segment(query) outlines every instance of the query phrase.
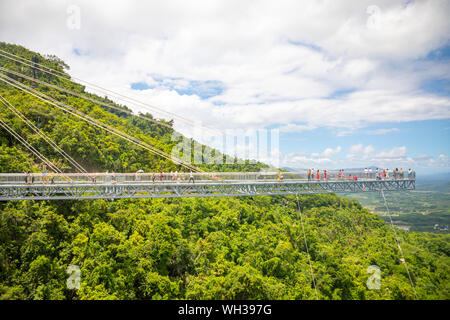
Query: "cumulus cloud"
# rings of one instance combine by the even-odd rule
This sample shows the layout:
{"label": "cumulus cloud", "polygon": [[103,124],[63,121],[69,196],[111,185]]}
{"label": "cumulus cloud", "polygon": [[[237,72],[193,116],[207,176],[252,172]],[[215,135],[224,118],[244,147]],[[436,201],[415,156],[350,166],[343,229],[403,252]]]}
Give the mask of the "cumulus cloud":
{"label": "cumulus cloud", "polygon": [[[296,153],[291,153],[287,154],[279,153],[280,161],[282,166],[293,168],[320,168],[324,169],[363,168],[369,166],[377,166],[383,168],[419,168],[429,168],[438,166],[445,168],[450,167],[450,159],[446,154],[441,154],[435,158],[426,154],[419,154],[413,157],[407,156],[407,148],[403,146],[394,147],[390,149],[384,149],[378,150],[370,145],[357,144],[348,148],[348,153],[344,156],[331,158],[325,156],[325,152],[321,153],[314,153],[310,154],[304,151]],[[333,150],[331,147],[325,150]]]}
{"label": "cumulus cloud", "polygon": [[356,145],[352,145],[349,149],[349,153],[352,155],[357,154],[361,154],[363,150],[363,146],[362,144],[358,144]]}
{"label": "cumulus cloud", "polygon": [[406,156],[406,149],[405,145],[400,147],[395,147],[391,149],[387,150],[382,150],[375,155],[374,154],[374,159],[391,160],[403,160]]}
{"label": "cumulus cloud", "polygon": [[450,159],[447,155],[443,154],[440,154],[438,157],[439,165],[445,167],[449,167],[450,165]]}
{"label": "cumulus cloud", "polygon": [[316,129],[316,127],[311,125],[300,125],[292,123],[288,123],[290,124],[280,126],[279,128],[280,132],[287,133],[297,133],[310,130]]}
{"label": "cumulus cloud", "polygon": [[326,148],[322,154],[325,157],[330,157],[337,154],[341,152],[342,149],[341,146],[336,147],[335,149],[331,148]]}
{"label": "cumulus cloud", "polygon": [[369,134],[378,135],[382,135],[393,132],[396,132],[401,131],[397,128],[388,128],[386,129],[382,128],[380,129],[372,130],[368,131]]}
{"label": "cumulus cloud", "polygon": [[[446,119],[450,118],[450,101],[448,97],[425,93],[420,88],[422,82],[431,79],[450,79],[450,64],[440,61],[428,61],[424,58],[432,51],[448,44],[450,2],[434,0],[408,2],[387,0],[335,1],[331,0],[303,2],[293,0],[207,1],[105,1],[73,0],[70,4],[80,7],[80,29],[73,30],[67,27],[68,3],[59,1],[3,0],[0,4],[0,40],[20,44],[43,53],[57,54],[71,66],[70,73],[77,77],[138,99],[160,109],[151,108],[151,113],[160,118],[171,119],[175,113],[191,122],[175,120],[175,128],[185,134],[198,138],[192,123],[222,129],[279,127],[281,133],[298,133],[323,128],[331,128],[339,136],[351,135],[358,129],[380,123]],[[351,147],[349,153],[355,156],[342,159],[356,159],[357,154],[363,155],[367,161],[398,159],[409,162],[405,147],[377,151],[371,146],[356,145]],[[342,150],[328,148],[315,156],[292,154],[300,164],[312,161],[327,163]],[[398,131],[397,128],[372,130],[371,134],[380,135]],[[135,111],[149,111],[142,106],[126,104]]]}
{"label": "cumulus cloud", "polygon": [[[81,11],[81,26],[79,30],[69,30],[65,24],[68,17],[66,4],[49,0],[38,4],[34,1],[17,2],[10,0],[1,3],[0,39],[25,45],[45,53],[56,53],[72,65],[72,74],[151,103],[171,112],[223,128],[246,125],[256,127],[280,125],[283,132],[296,132],[324,126],[339,128],[359,128],[371,123],[390,121],[410,121],[430,119],[444,119],[450,117],[450,103],[448,98],[425,96],[416,92],[418,82],[429,75],[429,67],[414,71],[413,78],[407,64],[398,63],[395,71],[390,68],[393,59],[415,59],[446,43],[450,27],[446,14],[450,6],[446,1],[422,1],[405,4],[401,1],[377,1],[375,9],[368,10],[372,1],[323,1],[306,4],[295,1],[282,1],[276,5],[271,1],[186,2],[173,0],[162,3],[135,1],[120,2],[98,1],[72,1]],[[139,91],[131,89],[131,83],[145,82],[150,88]],[[335,93],[349,90],[350,94],[342,96]],[[130,105],[135,111],[140,107]],[[171,118],[160,112],[161,117]]]}
{"label": "cumulus cloud", "polygon": [[431,159],[432,158],[428,155],[423,153],[416,155],[413,159],[417,161],[422,161]]}

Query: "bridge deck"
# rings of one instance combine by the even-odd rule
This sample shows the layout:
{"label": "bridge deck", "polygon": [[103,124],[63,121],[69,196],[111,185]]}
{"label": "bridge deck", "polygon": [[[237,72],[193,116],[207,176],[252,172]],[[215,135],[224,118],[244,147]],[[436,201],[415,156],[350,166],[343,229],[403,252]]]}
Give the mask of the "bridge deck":
{"label": "bridge deck", "polygon": [[306,194],[323,193],[344,193],[384,191],[402,191],[415,189],[415,180],[411,179],[384,180],[368,179],[363,179],[355,181],[339,180],[328,180],[310,181],[302,179],[279,180],[244,180],[214,181],[206,180],[189,183],[185,181],[176,181],[162,182],[126,181],[114,183],[104,183],[96,184],[88,182],[78,182],[74,181],[70,183],[59,181],[54,184],[40,184],[26,185],[22,183],[6,182],[0,182],[0,201],[17,200],[52,200],[75,199],[110,199],[133,198],[208,197],[272,195]]}

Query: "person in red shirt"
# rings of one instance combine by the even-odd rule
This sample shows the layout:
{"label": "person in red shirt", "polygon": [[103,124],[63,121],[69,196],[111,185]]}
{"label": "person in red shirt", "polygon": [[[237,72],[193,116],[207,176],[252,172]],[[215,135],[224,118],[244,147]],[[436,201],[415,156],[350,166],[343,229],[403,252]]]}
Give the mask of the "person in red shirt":
{"label": "person in red shirt", "polygon": [[319,180],[320,180],[320,177],[319,170],[317,170],[316,179]]}
{"label": "person in red shirt", "polygon": [[324,180],[327,180],[327,173],[325,169],[324,172],[323,176]]}
{"label": "person in red shirt", "polygon": [[353,178],[355,182],[356,180],[357,182],[357,176],[355,174]]}

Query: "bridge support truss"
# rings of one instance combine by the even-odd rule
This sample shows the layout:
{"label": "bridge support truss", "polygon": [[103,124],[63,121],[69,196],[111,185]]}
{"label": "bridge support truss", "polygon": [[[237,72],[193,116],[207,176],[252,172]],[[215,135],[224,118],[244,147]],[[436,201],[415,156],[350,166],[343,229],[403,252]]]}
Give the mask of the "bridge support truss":
{"label": "bridge support truss", "polygon": [[218,197],[241,196],[270,195],[309,194],[332,193],[351,193],[385,191],[415,190],[415,180],[390,180],[346,181],[312,182],[291,180],[278,182],[240,182],[196,183],[192,184],[186,183],[162,183],[154,184],[144,183],[104,184],[71,184],[39,185],[0,185],[0,201],[21,200],[56,200],[79,199],[112,199],[135,198],[162,198],[185,197]]}

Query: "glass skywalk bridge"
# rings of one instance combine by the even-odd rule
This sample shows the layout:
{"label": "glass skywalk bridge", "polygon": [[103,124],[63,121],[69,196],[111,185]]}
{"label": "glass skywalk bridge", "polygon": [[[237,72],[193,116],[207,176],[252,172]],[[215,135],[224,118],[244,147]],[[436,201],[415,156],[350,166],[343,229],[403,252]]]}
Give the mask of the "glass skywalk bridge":
{"label": "glass skywalk bridge", "polygon": [[19,200],[52,200],[75,199],[107,199],[140,198],[208,197],[303,194],[369,192],[415,190],[415,175],[399,174],[394,178],[391,171],[389,178],[383,177],[377,178],[374,172],[365,172],[357,171],[340,174],[336,171],[327,171],[326,179],[321,171],[318,180],[315,173],[308,180],[307,171],[300,172],[234,172],[182,173],[131,173],[47,174],[40,173],[28,174],[0,174],[0,201]]}

